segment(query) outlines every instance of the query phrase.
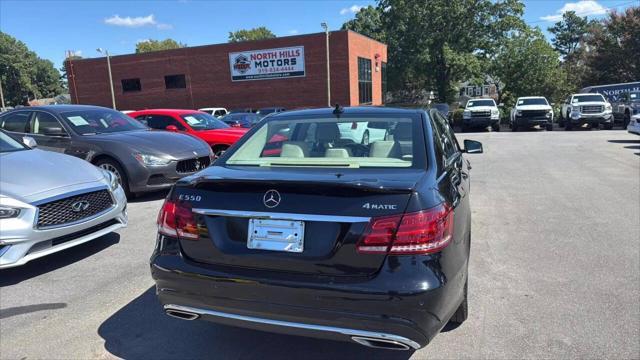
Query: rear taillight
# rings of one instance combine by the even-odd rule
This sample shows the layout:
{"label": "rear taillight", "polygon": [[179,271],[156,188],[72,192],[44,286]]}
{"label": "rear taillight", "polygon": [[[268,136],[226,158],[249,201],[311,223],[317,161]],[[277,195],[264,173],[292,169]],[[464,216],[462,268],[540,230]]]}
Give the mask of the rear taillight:
{"label": "rear taillight", "polygon": [[159,213],[157,221],[159,234],[175,237],[185,240],[198,240],[199,236],[198,226],[194,215],[190,203],[180,201],[166,200]]}
{"label": "rear taillight", "polygon": [[364,235],[357,246],[357,250],[362,253],[385,253],[397,255],[410,254],[425,254],[438,252],[444,248],[450,243],[453,236],[453,212],[450,206],[443,204],[431,209],[401,215],[372,218]]}

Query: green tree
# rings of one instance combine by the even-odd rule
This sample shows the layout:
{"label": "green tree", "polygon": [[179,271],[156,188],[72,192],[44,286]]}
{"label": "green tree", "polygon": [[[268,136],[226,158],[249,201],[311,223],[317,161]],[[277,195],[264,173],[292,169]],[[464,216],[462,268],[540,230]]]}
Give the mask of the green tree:
{"label": "green tree", "polygon": [[141,41],[136,44],[136,53],[144,53],[156,51],[174,49],[186,47],[187,45],[183,43],[178,42],[169,38],[164,40],[153,40],[153,39]]}
{"label": "green tree", "polygon": [[2,83],[5,99],[8,104],[13,106],[22,104],[31,99],[35,98],[52,97],[63,92],[63,88],[59,73],[50,61],[41,59],[33,52],[29,50],[25,44],[5,33],[0,32],[0,80]]}
{"label": "green tree", "polygon": [[232,43],[238,42],[258,40],[274,38],[276,37],[274,33],[267,28],[263,26],[251,29],[243,29],[233,32],[229,33],[228,41]]}
{"label": "green tree", "polygon": [[594,27],[591,34],[587,39],[588,50],[585,55],[585,61],[587,70],[583,80],[582,86],[622,82],[638,81],[640,77],[640,6],[627,8],[623,13],[611,12],[599,27]]}
{"label": "green tree", "polygon": [[379,0],[378,8],[382,15],[382,22],[389,48],[389,81],[391,89],[406,88],[435,88],[438,93],[438,100],[442,102],[451,102],[456,94],[455,85],[461,81],[480,76],[485,62],[512,32],[524,28],[525,24],[521,19],[525,7],[520,0],[459,0],[455,1],[443,0]]}
{"label": "green tree", "polygon": [[490,66],[490,75],[502,84],[501,93],[502,99],[507,106],[512,106],[517,97],[537,95],[544,96],[551,101],[559,101],[566,93],[564,80],[565,76],[559,60],[559,53],[548,43],[539,28],[522,30],[506,40],[496,54]]}
{"label": "green tree", "polygon": [[369,5],[356,13],[355,18],[346,22],[342,26],[342,30],[351,30],[367,36],[371,38],[382,42],[386,42],[386,35],[383,27],[382,18],[383,11],[380,8]]}
{"label": "green tree", "polygon": [[552,40],[552,44],[557,51],[566,58],[570,58],[581,46],[593,23],[589,22],[586,17],[577,16],[573,10],[563,13],[562,20],[556,23],[547,30],[555,37]]}

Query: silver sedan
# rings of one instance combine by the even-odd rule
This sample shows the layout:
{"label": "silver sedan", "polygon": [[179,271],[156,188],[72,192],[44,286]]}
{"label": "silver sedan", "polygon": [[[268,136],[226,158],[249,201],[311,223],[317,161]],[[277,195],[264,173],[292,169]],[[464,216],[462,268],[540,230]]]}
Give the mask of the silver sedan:
{"label": "silver sedan", "polygon": [[0,130],[0,269],[22,265],[32,260],[90,241],[127,225],[126,198],[122,188],[113,174],[75,157],[31,148],[19,143]]}

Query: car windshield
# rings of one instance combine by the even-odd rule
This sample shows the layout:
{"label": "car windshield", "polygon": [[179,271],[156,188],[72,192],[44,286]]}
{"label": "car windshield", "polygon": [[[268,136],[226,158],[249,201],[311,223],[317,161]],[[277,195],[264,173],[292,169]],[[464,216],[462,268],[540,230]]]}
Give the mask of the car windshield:
{"label": "car windshield", "polygon": [[112,133],[139,130],[147,130],[148,127],[126,115],[120,112],[108,109],[88,109],[84,110],[72,111],[61,113],[67,124],[73,128],[75,132],[81,135],[91,135],[105,133]]}
{"label": "car windshield", "polygon": [[394,168],[412,167],[415,163],[414,154],[419,153],[418,149],[422,139],[420,121],[406,117],[344,117],[338,118],[330,117],[303,119],[296,118],[274,119],[262,123],[257,131],[238,148],[226,161],[226,165],[243,165],[267,167],[285,166],[290,167],[337,167],[350,168],[371,167]]}
{"label": "car windshield", "polygon": [[596,95],[584,95],[574,96],[572,101],[573,103],[592,102],[603,102],[605,101],[603,96],[598,94],[594,94]]}
{"label": "car windshield", "polygon": [[495,106],[495,102],[491,99],[487,99],[489,100],[469,100],[466,107],[470,107],[489,106]]}
{"label": "car windshield", "polygon": [[208,114],[202,113],[192,113],[190,114],[181,115],[181,117],[192,129],[197,131],[221,129],[228,128],[229,126],[223,122]]}
{"label": "car windshield", "polygon": [[633,92],[629,93],[629,98],[631,102],[640,102],[640,92]]}
{"label": "car windshield", "polygon": [[543,98],[528,98],[526,99],[519,99],[517,105],[548,105],[547,99]]}
{"label": "car windshield", "polygon": [[27,150],[28,148],[12,138],[3,132],[0,132],[0,153],[20,151],[23,150]]}

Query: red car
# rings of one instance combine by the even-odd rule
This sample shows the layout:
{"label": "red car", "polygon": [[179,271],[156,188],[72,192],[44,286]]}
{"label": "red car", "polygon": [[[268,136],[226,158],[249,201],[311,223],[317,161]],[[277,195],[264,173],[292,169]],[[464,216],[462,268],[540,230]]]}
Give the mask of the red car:
{"label": "red car", "polygon": [[216,158],[220,155],[230,146],[242,137],[249,130],[242,128],[233,128],[221,121],[206,113],[192,110],[164,109],[151,109],[136,111],[127,114],[143,123],[153,129],[187,133],[195,136],[207,142],[211,146]]}

